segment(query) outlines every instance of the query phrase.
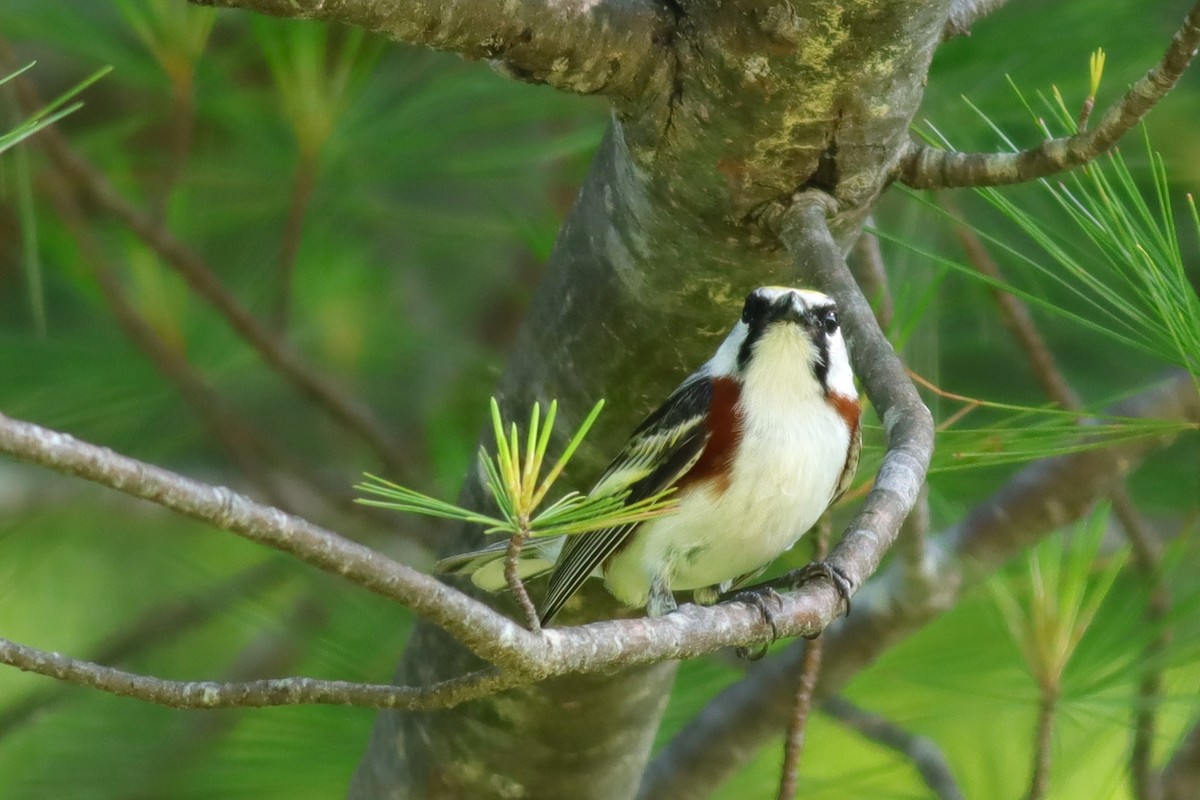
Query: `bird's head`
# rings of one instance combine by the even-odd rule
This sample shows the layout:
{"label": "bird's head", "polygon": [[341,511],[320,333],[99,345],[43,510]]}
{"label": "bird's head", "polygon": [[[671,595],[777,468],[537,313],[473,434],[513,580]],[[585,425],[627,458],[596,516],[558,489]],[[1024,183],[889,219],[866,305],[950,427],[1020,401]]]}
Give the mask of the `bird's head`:
{"label": "bird's head", "polygon": [[732,377],[744,383],[755,375],[771,384],[792,377],[800,386],[825,395],[838,394],[851,398],[857,397],[847,350],[840,326],[836,304],[830,297],[816,291],[783,287],[760,287],[747,294],[741,317],[706,367],[712,377]]}

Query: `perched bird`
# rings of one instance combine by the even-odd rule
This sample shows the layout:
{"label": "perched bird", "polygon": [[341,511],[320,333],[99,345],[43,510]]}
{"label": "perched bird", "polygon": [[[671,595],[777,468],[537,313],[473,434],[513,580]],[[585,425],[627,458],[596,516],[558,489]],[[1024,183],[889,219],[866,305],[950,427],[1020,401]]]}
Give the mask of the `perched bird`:
{"label": "perched bird", "polygon": [[[588,578],[600,574],[616,599],[656,617],[677,608],[673,592],[691,590],[697,603],[711,603],[730,590],[744,586],[812,527],[827,508],[847,489],[858,464],[861,443],[860,406],[834,300],[819,292],[781,287],[761,287],[748,294],[740,319],[711,358],[681,384],[637,429],[590,493],[598,496],[628,491],[631,503],[675,485],[678,512],[637,524],[527,543],[520,571],[523,579],[551,571],[541,614],[542,623],[548,623]],[[470,573],[477,584],[493,591],[505,586],[502,564],[507,542],[500,542],[482,550],[445,559],[437,565],[442,572]]]}

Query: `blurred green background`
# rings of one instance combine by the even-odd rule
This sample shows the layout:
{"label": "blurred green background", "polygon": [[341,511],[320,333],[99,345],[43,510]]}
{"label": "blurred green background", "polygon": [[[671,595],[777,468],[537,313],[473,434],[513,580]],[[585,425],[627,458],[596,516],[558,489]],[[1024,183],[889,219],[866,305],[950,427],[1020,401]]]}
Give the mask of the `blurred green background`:
{"label": "blurred green background", "polygon": [[[0,7],[0,30],[47,102],[106,64],[115,70],[83,93],[84,107],[58,125],[73,147],[201,257],[243,304],[265,321],[277,314],[280,251],[296,247],[287,338],[314,364],[365,400],[401,440],[409,466],[393,479],[452,498],[470,464],[491,388],[608,117],[603,103],[509,82],[481,65],[316,25],[193,8],[172,0],[85,3],[7,0]],[[35,142],[0,155],[0,410],[207,480],[248,488],[201,417],[119,329],[87,263],[97,253],[112,266],[131,306],[178,358],[186,358],[234,416],[280,451],[272,465],[325,486],[335,500],[315,506],[322,522],[425,568],[436,526],[355,513],[336,501],[364,470],[380,470],[375,456],[278,377],[159,257],[112,216],[85,204],[93,245],[82,245],[51,200],[60,179]],[[400,608],[236,539],[98,488],[7,461],[0,463],[0,636],[173,679],[217,679],[296,675],[387,682],[402,649],[410,617]],[[0,669],[0,798],[325,798],[340,796],[370,733],[373,711],[322,707],[180,713],[79,689]],[[977,590],[955,610],[890,652],[848,688],[849,698],[942,745],[968,798],[1012,798],[1026,787],[1038,693],[992,591]],[[1024,143],[1038,137],[1005,76],[1030,93],[1057,85],[1072,108],[1085,97],[1092,49],[1108,51],[1100,108],[1156,61],[1184,11],[1183,3],[1015,2],[939,51],[921,115],[961,148],[997,148],[998,138],[963,101],[963,95]],[[913,197],[891,191],[876,213],[891,274],[899,312],[894,332],[913,369],[947,389],[984,399],[1039,407],[1046,400],[999,320],[985,286],[915,251],[963,261],[951,225]],[[1126,798],[1125,764],[1139,650],[1148,638],[1143,586],[1126,570],[1103,600],[1065,674],[1051,798]],[[1131,481],[1139,507],[1170,545],[1167,574],[1176,602],[1156,753],[1163,760],[1200,707],[1200,592],[1193,577],[1200,475],[1194,433],[1156,456]],[[805,798],[917,798],[929,796],[909,762],[819,715],[812,722],[800,787]],[[1119,344],[1052,312],[1036,314],[1067,375],[1094,408],[1147,385],[1170,361]],[[1194,70],[1150,118],[1149,135],[1166,162],[1186,266],[1195,287],[1200,251],[1182,196],[1200,184],[1200,76]],[[1018,468],[1014,463],[964,469],[945,451],[930,484],[935,530],[952,523]],[[716,656],[684,664],[661,735],[664,741],[741,671],[731,660]],[[962,214],[1022,254],[1037,247],[977,197],[958,193]],[[719,797],[773,797],[780,754],[772,746]],[[1079,236],[1036,188],[1005,192],[1064,237]],[[1015,280],[1084,315],[1088,305],[1045,288],[1011,254],[995,253]],[[1150,193],[1148,159],[1137,133],[1122,148],[1138,182]],[[0,131],[25,117],[8,86],[0,91]],[[1028,593],[1024,561],[1001,582],[1020,598]],[[960,405],[929,397],[940,420]],[[1043,437],[1032,456],[1063,444]]]}

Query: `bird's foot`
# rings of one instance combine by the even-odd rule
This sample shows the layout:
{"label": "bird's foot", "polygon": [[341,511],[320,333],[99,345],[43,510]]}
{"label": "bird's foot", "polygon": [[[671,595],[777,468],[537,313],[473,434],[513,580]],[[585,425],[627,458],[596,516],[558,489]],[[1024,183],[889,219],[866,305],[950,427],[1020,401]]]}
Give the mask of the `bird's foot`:
{"label": "bird's foot", "polygon": [[841,570],[824,560],[812,562],[801,568],[793,571],[786,577],[791,583],[792,591],[797,590],[806,583],[814,579],[823,578],[829,581],[837,592],[845,606],[845,616],[850,613],[853,588],[851,581]]}
{"label": "bird's foot", "polygon": [[749,603],[758,609],[763,620],[771,628],[771,640],[754,648],[738,647],[735,651],[738,657],[745,660],[754,661],[760,660],[765,655],[769,648],[778,638],[778,630],[775,620],[775,614],[782,606],[782,598],[772,586],[767,585],[761,587],[740,591],[730,597],[733,601]]}

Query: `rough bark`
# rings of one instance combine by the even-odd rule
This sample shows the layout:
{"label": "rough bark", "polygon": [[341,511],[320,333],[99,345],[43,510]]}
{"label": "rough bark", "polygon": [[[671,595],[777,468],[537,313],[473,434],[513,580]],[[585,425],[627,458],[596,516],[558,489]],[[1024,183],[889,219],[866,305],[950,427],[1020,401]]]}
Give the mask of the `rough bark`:
{"label": "rough bark", "polygon": [[190,0],[198,5],[245,8],[267,15],[351,24],[407,43],[456,52],[470,59],[487,59],[508,76],[534,83],[543,83],[568,92],[606,94],[618,102],[637,96],[672,64],[669,44],[674,17],[667,5],[649,0],[400,0]]}

